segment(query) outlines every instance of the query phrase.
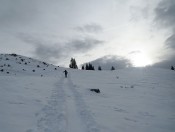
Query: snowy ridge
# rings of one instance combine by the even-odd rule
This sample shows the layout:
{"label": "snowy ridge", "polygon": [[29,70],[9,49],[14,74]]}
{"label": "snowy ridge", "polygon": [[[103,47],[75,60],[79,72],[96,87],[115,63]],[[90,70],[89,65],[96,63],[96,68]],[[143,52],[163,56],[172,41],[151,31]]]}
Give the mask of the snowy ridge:
{"label": "snowy ridge", "polygon": [[[175,125],[175,80],[175,71],[152,68],[132,68],[113,71],[87,71],[67,69],[68,71],[68,78],[64,78],[63,68],[58,67],[29,58],[20,56],[14,56],[1,54],[0,59],[0,70],[3,69],[4,71],[0,71],[0,129],[3,132],[149,132],[174,132],[175,128],[174,123]],[[91,88],[97,88],[102,92],[99,94],[90,91]],[[26,65],[25,63],[30,61],[30,63]],[[23,71],[24,67],[26,71]],[[35,72],[32,71],[34,68]]]}
{"label": "snowy ridge", "polygon": [[37,59],[30,58],[15,54],[0,54],[0,74],[3,75],[10,75],[8,74],[15,75],[19,74],[32,75],[38,75],[40,74],[42,76],[51,72],[53,72],[61,68],[58,67],[60,66],[55,66],[51,64],[44,62],[36,60]]}

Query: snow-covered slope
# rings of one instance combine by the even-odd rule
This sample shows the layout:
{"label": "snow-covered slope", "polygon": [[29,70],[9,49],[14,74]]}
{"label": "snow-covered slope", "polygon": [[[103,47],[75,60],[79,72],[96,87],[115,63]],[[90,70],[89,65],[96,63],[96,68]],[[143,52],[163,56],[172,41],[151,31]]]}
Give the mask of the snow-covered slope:
{"label": "snow-covered slope", "polygon": [[[4,72],[0,72],[0,131],[5,132],[149,132],[175,132],[175,126],[175,72],[170,70],[155,69],[149,68],[134,68],[112,71],[85,71],[68,69],[68,78],[64,78],[63,69],[52,65],[46,66],[39,61],[23,57],[27,62],[30,61],[30,65],[20,64],[16,63],[16,58],[13,56],[5,55],[1,55],[0,65],[6,64],[7,66],[0,67],[6,71]],[[100,94],[90,91],[91,88],[98,88],[101,92]],[[37,65],[41,65],[38,69]],[[31,71],[35,68],[35,72]],[[5,60],[7,56],[9,59]],[[23,71],[24,67],[26,71]]]}
{"label": "snow-covered slope", "polygon": [[44,62],[40,61],[30,58],[15,54],[0,54],[0,74],[3,75],[42,75],[49,74],[49,73],[54,71],[54,72],[59,69],[62,69],[58,67],[60,66],[55,66],[51,64]]}

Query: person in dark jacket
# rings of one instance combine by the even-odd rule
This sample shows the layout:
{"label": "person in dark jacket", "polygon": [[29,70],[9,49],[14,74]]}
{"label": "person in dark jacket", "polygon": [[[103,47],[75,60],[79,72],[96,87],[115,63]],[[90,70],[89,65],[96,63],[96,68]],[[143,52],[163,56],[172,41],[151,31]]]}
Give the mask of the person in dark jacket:
{"label": "person in dark jacket", "polygon": [[67,78],[68,72],[67,70],[64,71],[65,74],[65,78]]}

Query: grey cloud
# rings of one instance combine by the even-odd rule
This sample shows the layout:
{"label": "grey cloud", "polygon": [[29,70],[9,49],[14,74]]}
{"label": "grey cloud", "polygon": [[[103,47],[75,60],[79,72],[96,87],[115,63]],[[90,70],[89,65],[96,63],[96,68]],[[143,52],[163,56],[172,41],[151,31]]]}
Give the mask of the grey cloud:
{"label": "grey cloud", "polygon": [[24,0],[0,0],[0,26],[5,26],[3,25],[10,26],[8,25],[18,24],[20,25],[22,23],[29,23],[32,19],[32,18],[36,17],[37,11],[38,13],[37,4],[38,6],[37,1],[32,0],[28,1]]}
{"label": "grey cloud", "polygon": [[53,63],[53,60],[58,60],[60,59],[69,57],[74,54],[77,54],[86,52],[104,43],[105,42],[91,37],[85,37],[80,39],[76,39],[70,40],[66,42],[62,43],[60,42],[56,42],[54,43],[47,40],[37,38],[27,34],[19,34],[17,37],[21,39],[23,41],[29,44],[31,44],[35,47],[34,54],[36,57],[45,61],[50,61],[48,62]]}
{"label": "grey cloud", "polygon": [[52,42],[44,40],[45,39],[37,38],[36,36],[28,35],[30,34],[21,33],[16,36],[17,37],[26,43],[30,44],[34,46],[34,52],[33,50],[34,57],[35,57],[44,61],[46,61],[50,63],[54,63],[53,59],[59,59],[63,57],[64,55],[62,51],[63,46],[57,45]]}
{"label": "grey cloud", "polygon": [[[175,1],[173,0],[162,0],[157,6],[155,9],[155,17],[154,21],[155,21],[158,27],[160,27],[160,29],[164,29],[168,30],[173,33],[165,40],[166,48],[173,49],[174,51],[175,47],[175,14]],[[153,65],[153,67],[163,68],[170,69],[171,66],[174,65],[175,65],[175,53],[171,53],[173,54],[170,56],[165,56],[165,59]]]}
{"label": "grey cloud", "polygon": [[103,31],[103,30],[102,26],[98,24],[93,23],[91,24],[87,24],[83,26],[76,27],[75,29],[78,31],[85,33],[98,33]]}
{"label": "grey cloud", "polygon": [[132,66],[131,62],[127,59],[123,57],[117,56],[108,55],[103,57],[102,57],[92,61],[89,63],[93,63],[91,64],[96,68],[94,69],[98,69],[98,65],[99,66],[103,67],[101,68],[105,70],[110,70],[113,65],[115,68],[116,69],[121,69],[129,67],[133,67]]}
{"label": "grey cloud", "polygon": [[59,58],[63,57],[63,51],[62,53],[61,48],[57,48],[56,44],[55,46],[42,45],[38,44],[40,45],[36,45],[36,49],[35,49],[34,53],[36,57],[37,58],[50,63],[55,63],[54,59],[55,60],[56,59],[61,59]]}
{"label": "grey cloud", "polygon": [[134,51],[132,51],[127,54],[137,54],[142,52],[138,50]]}
{"label": "grey cloud", "polygon": [[175,66],[175,55],[174,55],[170,57],[165,60],[164,60],[153,65],[151,66],[153,67],[160,68],[169,69],[172,67],[170,66]]}
{"label": "grey cloud", "polygon": [[76,39],[71,41],[66,44],[67,45],[69,45],[71,50],[80,51],[82,52],[85,51],[92,49],[92,48],[97,46],[105,42],[94,38],[83,38],[81,39]]}
{"label": "grey cloud", "polygon": [[165,43],[168,49],[169,48],[175,49],[175,1],[173,0],[162,0],[158,5],[156,9],[155,8],[155,12],[156,14],[155,19],[154,19],[157,24],[157,25],[163,29],[169,30],[173,33],[166,39]]}
{"label": "grey cloud", "polygon": [[[173,33],[165,40],[166,48],[175,49],[175,14],[174,16],[175,10],[175,1],[173,0],[162,0],[155,9],[155,11],[156,15],[154,20],[157,24],[157,26],[162,27],[159,29],[165,29],[170,31]],[[151,66],[154,67],[170,69],[171,66],[174,65],[175,65],[175,53],[172,54],[172,55],[168,57],[166,56],[163,58],[165,59]]]}
{"label": "grey cloud", "polygon": [[149,16],[149,7],[147,6],[143,7],[135,6],[130,6],[131,20],[133,21],[137,21],[141,19],[142,18],[147,19]]}
{"label": "grey cloud", "polygon": [[34,45],[40,45],[47,44],[46,41],[45,41],[41,39],[39,39],[35,36],[29,34],[23,33],[19,33],[15,36],[18,38],[27,43]]}
{"label": "grey cloud", "polygon": [[167,37],[166,43],[168,48],[170,48],[175,49],[175,31],[168,39]]}
{"label": "grey cloud", "polygon": [[175,1],[173,0],[162,0],[158,5],[156,9],[155,10],[156,15],[155,20],[159,25],[167,27],[168,25],[168,27],[172,27],[172,25],[174,29],[175,23],[175,14],[174,16],[175,12]]}

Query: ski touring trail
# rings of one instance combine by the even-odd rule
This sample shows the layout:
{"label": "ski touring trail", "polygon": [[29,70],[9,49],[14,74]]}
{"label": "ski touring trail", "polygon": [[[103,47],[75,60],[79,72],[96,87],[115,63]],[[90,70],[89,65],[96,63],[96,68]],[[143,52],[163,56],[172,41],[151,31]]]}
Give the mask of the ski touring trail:
{"label": "ski touring trail", "polygon": [[38,120],[37,121],[36,129],[29,129],[25,132],[100,132],[100,130],[92,115],[84,101],[82,97],[76,89],[76,85],[74,85],[71,79],[71,78],[70,74],[68,78],[63,78],[65,77],[61,76],[59,81],[55,84],[55,88],[53,88],[51,97],[48,100],[47,105],[44,106],[40,111],[35,114]]}
{"label": "ski touring trail", "polygon": [[70,90],[70,86],[68,85],[68,81],[67,79],[65,80],[64,89],[66,97],[66,106],[67,110],[66,108],[67,118],[67,129],[68,131],[66,132],[83,132],[85,131],[85,127],[81,120],[79,115],[77,111],[77,108],[74,95],[73,94]]}
{"label": "ski touring trail", "polygon": [[64,79],[62,76],[59,81],[55,86],[56,87],[52,90],[52,94],[49,100],[48,99],[48,104],[45,106],[44,107],[40,112],[36,113],[36,115],[38,118],[37,124],[37,128],[36,132],[67,132],[66,127],[67,122],[66,119],[66,115],[65,110],[66,112],[65,99],[63,87],[63,83]]}
{"label": "ski touring trail", "polygon": [[[91,113],[88,109],[88,108],[82,97],[76,89],[76,85],[74,85],[71,79],[71,75],[69,75],[69,76],[66,81],[67,81],[67,88],[65,93],[69,93],[70,95],[68,96],[73,97],[74,103],[71,104],[74,104],[74,109],[76,113],[71,113],[78,116],[76,116],[77,120],[81,120],[81,124],[83,125],[82,129],[84,130],[79,132],[100,132],[100,130]],[[80,127],[80,124],[77,124],[77,127]],[[69,108],[71,107],[69,106],[68,106]],[[70,101],[69,103],[71,103]],[[73,127],[75,127],[74,125]]]}

